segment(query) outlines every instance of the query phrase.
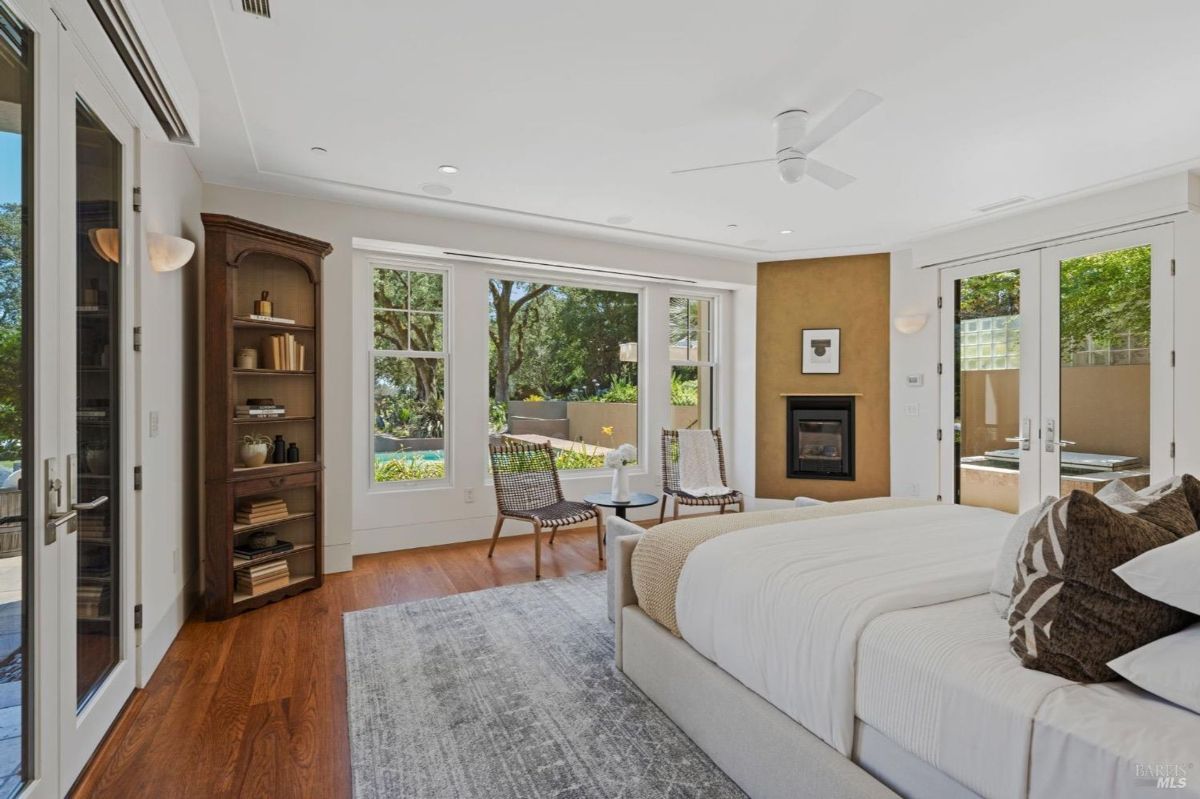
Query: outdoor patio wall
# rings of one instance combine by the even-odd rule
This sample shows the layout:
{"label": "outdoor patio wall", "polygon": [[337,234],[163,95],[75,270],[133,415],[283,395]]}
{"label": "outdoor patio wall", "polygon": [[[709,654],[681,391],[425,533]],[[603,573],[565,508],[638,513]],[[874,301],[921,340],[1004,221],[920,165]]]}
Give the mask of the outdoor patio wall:
{"label": "outdoor patio wall", "polygon": [[[566,406],[571,440],[581,440],[587,444],[611,447],[626,443],[636,443],[638,439],[637,430],[638,406],[634,403],[568,402]],[[689,426],[696,418],[697,412],[694,406],[671,406],[671,424],[674,429]],[[648,431],[652,434],[646,438],[652,446],[657,443],[657,431]],[[601,428],[610,426],[614,429],[611,436],[604,433]]]}
{"label": "outdoor patio wall", "polygon": [[[757,417],[756,496],[783,499],[805,495],[829,501],[888,495],[890,486],[889,447],[889,257],[888,253],[758,264],[756,403]],[[786,405],[784,393],[857,394],[855,408],[856,430],[856,480],[850,481],[791,479],[786,476]],[[841,374],[801,374],[801,337],[804,328],[841,328]]]}
{"label": "outdoor patio wall", "polygon": [[[1061,389],[1060,432],[1063,437],[1075,442],[1072,451],[1137,456],[1147,463],[1149,459],[1150,413],[1150,367],[1146,365],[1067,367],[1061,370]],[[1019,371],[1015,370],[966,371],[962,375],[962,397],[965,419],[976,421],[976,430],[964,427],[961,454],[965,456],[982,455],[985,450],[1014,446],[1003,442],[1004,437],[1017,435],[1019,430],[1018,388]],[[982,420],[986,433],[981,435],[977,424]]]}

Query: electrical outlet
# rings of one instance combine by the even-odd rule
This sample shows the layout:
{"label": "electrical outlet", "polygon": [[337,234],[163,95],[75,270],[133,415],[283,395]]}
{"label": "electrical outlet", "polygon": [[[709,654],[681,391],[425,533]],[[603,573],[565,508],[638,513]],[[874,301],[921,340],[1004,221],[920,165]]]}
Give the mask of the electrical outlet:
{"label": "electrical outlet", "polygon": [[906,415],[914,417],[919,416],[920,411],[920,407],[918,403],[909,403],[904,406]]}
{"label": "electrical outlet", "polygon": [[156,411],[149,411],[149,437],[153,438],[158,436],[159,432],[159,413]]}
{"label": "electrical outlet", "polygon": [[474,492],[473,488],[464,488],[464,501],[467,503],[473,503],[475,500]]}

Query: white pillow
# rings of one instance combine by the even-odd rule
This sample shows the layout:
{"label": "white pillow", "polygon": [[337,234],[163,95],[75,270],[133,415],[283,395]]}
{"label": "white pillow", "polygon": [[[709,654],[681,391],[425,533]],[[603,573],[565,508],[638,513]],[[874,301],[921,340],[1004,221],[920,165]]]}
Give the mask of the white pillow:
{"label": "white pillow", "polygon": [[1002,617],[1007,617],[1009,603],[1016,572],[1016,562],[1030,530],[1045,511],[1056,501],[1056,497],[1046,497],[1041,503],[1022,514],[1016,519],[1001,548],[993,575],[990,591],[997,611]]}
{"label": "white pillow", "polygon": [[1196,713],[1200,713],[1200,658],[1200,624],[1194,624],[1184,630],[1152,642],[1111,661],[1107,665],[1127,680],[1147,691]]}
{"label": "white pillow", "polygon": [[1148,597],[1200,616],[1200,533],[1193,533],[1168,544],[1154,548],[1113,569],[1114,573],[1136,591]]}

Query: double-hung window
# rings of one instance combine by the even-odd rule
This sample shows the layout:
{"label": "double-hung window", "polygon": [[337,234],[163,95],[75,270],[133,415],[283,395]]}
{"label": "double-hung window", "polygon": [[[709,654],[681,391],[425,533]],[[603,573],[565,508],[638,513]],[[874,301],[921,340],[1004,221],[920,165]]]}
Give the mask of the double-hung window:
{"label": "double-hung window", "polygon": [[373,263],[372,268],[373,312],[373,339],[371,355],[372,401],[372,479],[375,485],[446,479],[447,473],[446,420],[447,328],[447,272],[401,264]]}
{"label": "double-hung window", "polygon": [[716,363],[714,347],[714,299],[710,297],[672,296],[669,300],[669,341],[671,424],[674,429],[712,429],[714,422],[714,382]]}

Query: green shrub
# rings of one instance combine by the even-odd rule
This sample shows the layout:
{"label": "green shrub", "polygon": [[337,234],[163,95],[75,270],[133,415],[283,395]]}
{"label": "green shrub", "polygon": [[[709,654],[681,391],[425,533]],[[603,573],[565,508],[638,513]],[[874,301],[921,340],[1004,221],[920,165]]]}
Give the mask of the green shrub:
{"label": "green shrub", "polygon": [[638,403],[638,388],[636,383],[618,375],[610,375],[610,387],[599,399],[601,402],[612,403]]}
{"label": "green shrub", "polygon": [[591,452],[571,450],[555,450],[555,460],[557,468],[561,470],[601,468],[604,466],[604,456],[594,450]]}
{"label": "green shrub", "polygon": [[699,401],[697,379],[684,379],[679,374],[672,373],[670,390],[671,396],[671,404],[675,406],[696,406]]}
{"label": "green shrub", "polygon": [[413,457],[401,457],[383,461],[377,461],[375,465],[375,481],[380,482],[394,482],[412,480],[441,479],[445,477],[445,466],[444,461],[426,461]]}

